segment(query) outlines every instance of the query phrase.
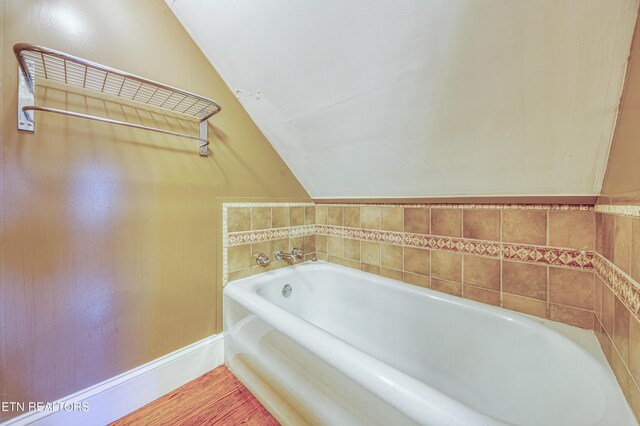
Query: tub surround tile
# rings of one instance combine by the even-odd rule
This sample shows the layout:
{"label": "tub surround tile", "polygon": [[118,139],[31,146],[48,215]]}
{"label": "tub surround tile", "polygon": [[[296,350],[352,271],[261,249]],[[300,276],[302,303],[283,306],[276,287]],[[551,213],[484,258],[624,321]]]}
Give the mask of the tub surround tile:
{"label": "tub surround tile", "polygon": [[246,231],[251,230],[251,209],[247,207],[241,208],[230,208],[228,213],[229,217],[228,224],[228,228],[229,232]]}
{"label": "tub surround tile", "polygon": [[380,264],[380,243],[365,241],[361,241],[361,261],[367,264],[379,266]]}
{"label": "tub surround tile", "polygon": [[503,243],[502,248],[502,255],[504,259],[514,260],[524,262],[561,266],[565,266],[584,269],[585,268],[593,268],[593,260],[594,256],[592,252],[576,250],[545,247],[520,245]]}
{"label": "tub surround tile", "polygon": [[628,349],[629,369],[637,384],[640,384],[640,321],[630,316],[629,323],[629,338]]}
{"label": "tub surround tile", "polygon": [[377,230],[381,229],[381,207],[365,206],[360,208],[360,213],[361,227],[366,229],[370,229]]}
{"label": "tub surround tile", "polygon": [[547,235],[547,212],[534,210],[506,210],[502,212],[503,225],[502,226],[502,238],[504,242],[538,245],[546,245]]}
{"label": "tub surround tile", "polygon": [[636,282],[640,282],[640,218],[633,218],[631,222],[632,223],[631,250],[631,259],[630,263],[631,271],[630,275]]}
{"label": "tub surround tile", "polygon": [[501,275],[501,269],[500,260],[468,255],[464,255],[463,283],[492,290],[500,291]]}
{"label": "tub surround tile", "polygon": [[345,238],[343,243],[344,257],[348,259],[356,261],[360,261],[361,257],[360,240],[349,239]]}
{"label": "tub surround tile", "polygon": [[431,255],[431,274],[433,277],[461,283],[462,281],[462,254],[442,251],[433,251]]}
{"label": "tub surround tile", "polygon": [[624,216],[614,216],[614,232],[613,243],[614,247],[613,252],[613,263],[623,271],[628,274],[631,272],[631,218]]}
{"label": "tub surround tile", "polygon": [[298,207],[290,207],[290,226],[301,226],[305,224],[305,209],[306,208],[297,206]]}
{"label": "tub surround tile", "polygon": [[415,208],[404,208],[404,232],[418,234],[430,234],[430,210],[427,208]]}
{"label": "tub surround tile", "polygon": [[640,389],[636,383],[629,386],[629,393],[628,400],[637,420],[640,422]]}
{"label": "tub surround tile", "polygon": [[404,270],[408,272],[423,275],[430,275],[430,252],[427,250],[408,247],[404,247],[403,254]]}
{"label": "tub surround tile", "polygon": [[432,209],[431,214],[431,234],[436,235],[455,237],[462,237],[462,209]]}
{"label": "tub surround tile", "polygon": [[609,260],[613,262],[614,260],[614,216],[606,214],[598,214],[596,224],[596,234],[597,246],[596,251]]}
{"label": "tub surround tile", "polygon": [[315,225],[316,223],[316,210],[315,206],[308,206],[304,207],[305,211],[305,215],[304,222],[305,225]]}
{"label": "tub surround tile", "polygon": [[543,318],[547,318],[547,302],[520,296],[507,293],[503,293],[502,298],[502,307],[511,310],[531,315]]}
{"label": "tub surround tile", "polygon": [[272,207],[272,227],[277,228],[290,227],[290,207]]}
{"label": "tub surround tile", "polygon": [[380,249],[380,265],[383,267],[392,269],[397,270],[403,270],[403,247],[389,244],[381,244]]}
{"label": "tub surround tile", "polygon": [[597,274],[594,274],[595,281],[594,294],[594,313],[598,318],[602,318],[602,292],[605,285]]}
{"label": "tub surround tile", "polygon": [[592,311],[583,310],[562,305],[550,304],[549,307],[549,318],[554,321],[556,321],[586,329],[592,330],[594,326],[594,316]]}
{"label": "tub surround tile", "polygon": [[602,316],[601,321],[605,331],[609,336],[613,336],[614,318],[614,295],[608,286],[605,285],[602,290]]}
{"label": "tub surround tile", "polygon": [[591,250],[595,249],[595,213],[590,211],[551,211],[549,214],[549,246],[556,247],[573,247],[582,250]]}
{"label": "tub surround tile", "polygon": [[370,274],[380,275],[380,267],[377,265],[373,265],[365,263],[361,263],[361,269],[363,272],[372,273]]}
{"label": "tub surround tile", "polygon": [[341,237],[329,236],[327,239],[328,249],[327,254],[330,256],[343,257],[343,240]]}
{"label": "tub surround tile", "polygon": [[304,248],[303,248],[305,255],[308,254],[316,252],[316,246],[315,242],[316,240],[316,236],[314,235],[303,236],[304,240],[304,243],[303,241]]}
{"label": "tub surround tile", "polygon": [[249,268],[239,270],[230,272],[229,275],[229,282],[248,277],[251,275],[251,269]]}
{"label": "tub surround tile", "polygon": [[316,251],[322,253],[327,253],[328,249],[327,236],[323,235],[316,235]]}
{"label": "tub surround tile", "polygon": [[449,282],[444,280],[437,279],[432,277],[431,280],[431,289],[437,291],[455,296],[462,297],[462,284],[458,283]]}
{"label": "tub surround tile", "polygon": [[252,230],[272,228],[272,214],[271,207],[253,207],[251,210],[251,228]]}
{"label": "tub surround tile", "polygon": [[614,300],[614,314],[613,337],[613,342],[622,359],[627,366],[629,363],[629,336],[630,316],[628,310],[620,300],[616,297]]}
{"label": "tub surround tile", "polygon": [[463,287],[463,296],[464,298],[496,306],[501,306],[500,293],[497,291],[493,291],[478,287],[469,286],[465,284]]}
{"label": "tub surround tile", "polygon": [[343,223],[345,227],[357,228],[361,228],[360,213],[360,207],[343,207]]}
{"label": "tub surround tile", "polygon": [[614,347],[611,353],[612,357],[610,364],[620,387],[625,395],[628,395],[629,389],[629,384],[630,378],[624,362],[616,349],[614,343]]}
{"label": "tub surround tile", "polygon": [[429,275],[423,275],[407,272],[405,271],[403,274],[403,281],[406,283],[426,288],[431,288]]}
{"label": "tub surround tile", "polygon": [[335,226],[343,226],[343,211],[342,207],[333,206],[329,206],[327,214],[327,224]]}
{"label": "tub surround tile", "polygon": [[501,221],[501,212],[498,210],[483,210],[465,209],[463,212],[463,234],[464,238],[495,241],[500,241]]}
{"label": "tub surround tile", "polygon": [[403,281],[403,272],[399,270],[390,269],[390,268],[381,267],[380,270],[380,275],[384,277],[400,281]]}
{"label": "tub surround tile", "polygon": [[591,272],[587,272],[553,267],[549,269],[549,302],[589,310],[594,310],[594,274]]}
{"label": "tub surround tile", "polygon": [[502,287],[503,291],[513,294],[532,298],[545,301],[547,300],[547,268],[543,266],[521,263],[503,261],[502,268]]}
{"label": "tub surround tile", "polygon": [[327,206],[317,205],[315,208],[316,217],[315,224],[327,224],[328,215]]}
{"label": "tub surround tile", "polygon": [[228,253],[228,261],[229,271],[234,271],[251,267],[251,244],[246,244],[244,245],[230,247]]}
{"label": "tub surround tile", "polygon": [[404,209],[400,207],[385,207],[381,209],[381,230],[403,232],[404,228]]}

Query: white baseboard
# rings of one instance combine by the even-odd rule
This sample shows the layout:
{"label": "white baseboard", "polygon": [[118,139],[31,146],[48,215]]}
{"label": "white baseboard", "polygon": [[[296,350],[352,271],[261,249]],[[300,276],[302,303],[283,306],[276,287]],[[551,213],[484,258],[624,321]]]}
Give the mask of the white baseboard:
{"label": "white baseboard", "polygon": [[202,340],[117,376],[56,401],[57,405],[70,402],[88,403],[88,411],[31,411],[1,424],[0,426],[19,426],[35,424],[39,426],[60,425],[70,426],[75,425],[104,425],[120,418],[223,364],[224,360],[223,334],[221,333]]}

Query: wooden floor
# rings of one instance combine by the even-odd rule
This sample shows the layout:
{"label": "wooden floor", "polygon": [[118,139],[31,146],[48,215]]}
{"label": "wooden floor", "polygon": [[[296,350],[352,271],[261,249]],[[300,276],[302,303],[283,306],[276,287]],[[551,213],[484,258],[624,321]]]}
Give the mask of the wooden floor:
{"label": "wooden floor", "polygon": [[278,423],[244,386],[233,375],[224,365],[196,379],[111,424],[116,426],[133,425],[230,425],[265,426],[278,425]]}

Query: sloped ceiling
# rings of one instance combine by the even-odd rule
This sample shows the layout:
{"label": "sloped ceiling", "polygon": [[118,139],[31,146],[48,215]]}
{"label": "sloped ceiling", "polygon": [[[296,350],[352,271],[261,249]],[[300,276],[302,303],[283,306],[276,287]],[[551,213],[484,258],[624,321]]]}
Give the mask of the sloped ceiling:
{"label": "sloped ceiling", "polygon": [[535,195],[595,195],[601,188],[638,7],[638,0],[385,0],[336,0],[314,1],[284,0],[167,0],[168,5],[241,101],[244,107],[313,198]]}

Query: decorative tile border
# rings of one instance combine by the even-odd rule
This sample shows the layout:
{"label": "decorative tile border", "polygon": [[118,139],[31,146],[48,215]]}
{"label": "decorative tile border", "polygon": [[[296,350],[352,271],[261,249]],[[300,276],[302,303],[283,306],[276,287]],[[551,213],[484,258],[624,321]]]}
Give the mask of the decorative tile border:
{"label": "decorative tile border", "polygon": [[593,269],[593,259],[594,255],[592,251],[584,251],[560,248],[545,247],[505,243],[502,243],[502,258],[505,259],[544,264],[548,265],[572,267],[583,269]]}
{"label": "decorative tile border", "polygon": [[275,240],[285,238],[292,238],[311,235],[315,234],[315,225],[302,225],[302,226],[275,228],[247,231],[229,233],[225,234],[228,247],[259,242]]}
{"label": "decorative tile border", "polygon": [[614,294],[619,297],[630,311],[634,314],[636,318],[640,320],[640,284],[638,283],[607,259],[597,252],[594,257],[594,268],[596,273],[605,284],[611,289]]}
{"label": "decorative tile border", "polygon": [[584,269],[593,269],[594,252],[590,251],[584,251],[562,248],[505,243],[483,240],[478,240],[450,237],[366,229],[327,225],[316,225],[316,235],[323,235],[340,237],[412,247],[448,251],[465,254],[469,254],[524,262]]}
{"label": "decorative tile border", "polygon": [[636,217],[640,217],[640,205],[595,205],[595,211],[599,213],[612,214]]}
{"label": "decorative tile border", "polygon": [[349,207],[365,207],[369,206],[392,207],[416,207],[442,209],[467,209],[490,210],[532,210],[577,211],[594,211],[594,205],[578,205],[556,204],[464,204],[458,204],[454,203],[448,204],[418,203],[368,203],[356,204],[334,203],[317,203],[316,206]]}

